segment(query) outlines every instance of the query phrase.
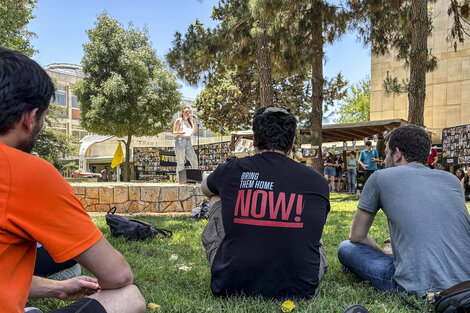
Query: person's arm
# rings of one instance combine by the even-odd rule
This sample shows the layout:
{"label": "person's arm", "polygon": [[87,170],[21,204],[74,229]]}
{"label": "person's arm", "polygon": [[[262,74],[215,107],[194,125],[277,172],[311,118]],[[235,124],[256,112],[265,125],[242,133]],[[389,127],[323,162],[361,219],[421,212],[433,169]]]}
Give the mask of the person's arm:
{"label": "person's arm", "polygon": [[123,287],[132,284],[134,277],[131,269],[129,265],[122,255],[115,249],[111,245],[104,236],[98,241],[98,242],[74,258],[74,259],[94,275],[98,280],[98,282],[102,289],[114,289]]}
{"label": "person's arm", "polygon": [[464,179],[465,181],[465,175],[461,180],[461,184],[465,189],[465,184]]}
{"label": "person's arm", "polygon": [[207,183],[207,177],[206,177],[201,184],[201,190],[203,193],[205,195],[210,198],[210,197],[214,195],[216,193],[214,193],[208,188]]}
{"label": "person's arm", "polygon": [[374,154],[374,158],[371,158],[371,161],[374,162],[378,162],[379,160],[378,153],[376,149],[372,150],[375,152],[373,152]]}
{"label": "person's arm", "polygon": [[62,281],[48,279],[36,276],[33,276],[30,288],[29,298],[57,298],[63,300],[77,300],[82,298],[85,296],[93,294],[99,291],[100,287],[96,279],[85,276],[81,276]]}
{"label": "person's arm", "polygon": [[361,167],[364,169],[367,169],[367,165],[366,165],[360,160],[358,160],[358,163],[360,166]]}
{"label": "person's arm", "polygon": [[181,135],[185,133],[183,132],[182,129],[181,119],[177,119],[174,124],[173,127],[173,134],[176,135]]}
{"label": "person's arm", "polygon": [[438,155],[437,150],[432,150],[436,152],[434,152],[434,156],[432,164],[435,168],[435,166],[437,163],[438,159]]}
{"label": "person's arm", "polygon": [[371,226],[375,218],[375,214],[369,212],[358,208],[355,213],[350,232],[349,237],[350,241],[354,243],[358,243],[366,245],[383,254],[390,255],[391,250],[381,248],[372,237],[368,233]]}

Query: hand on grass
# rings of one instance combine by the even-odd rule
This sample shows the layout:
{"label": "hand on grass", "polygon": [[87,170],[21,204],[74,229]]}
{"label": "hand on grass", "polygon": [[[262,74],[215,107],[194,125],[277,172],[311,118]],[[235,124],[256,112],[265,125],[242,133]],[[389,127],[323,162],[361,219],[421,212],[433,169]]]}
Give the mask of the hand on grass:
{"label": "hand on grass", "polygon": [[81,276],[70,279],[61,282],[61,287],[57,296],[58,299],[65,300],[78,300],[86,296],[91,295],[99,291],[100,289],[97,279],[91,277],[85,276]]}
{"label": "hand on grass", "polygon": [[391,246],[391,240],[392,239],[388,238],[384,240],[384,243],[388,244],[384,247],[383,251],[384,249],[384,254],[391,256],[393,256],[393,252]]}

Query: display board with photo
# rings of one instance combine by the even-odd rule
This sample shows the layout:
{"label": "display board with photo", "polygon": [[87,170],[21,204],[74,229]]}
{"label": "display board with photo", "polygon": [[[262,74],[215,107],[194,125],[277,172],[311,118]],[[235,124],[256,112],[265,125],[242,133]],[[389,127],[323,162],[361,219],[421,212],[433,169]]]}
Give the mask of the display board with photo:
{"label": "display board with photo", "polygon": [[447,128],[442,130],[442,166],[448,166],[470,164],[470,124],[468,125],[464,125]]}

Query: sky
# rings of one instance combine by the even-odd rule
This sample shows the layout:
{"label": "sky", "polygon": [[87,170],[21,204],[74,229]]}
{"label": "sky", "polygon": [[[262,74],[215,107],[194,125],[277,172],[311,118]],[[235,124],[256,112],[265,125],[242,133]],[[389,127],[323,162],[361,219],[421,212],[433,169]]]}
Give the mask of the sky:
{"label": "sky", "polygon": [[[33,57],[40,65],[45,66],[52,63],[65,63],[80,64],[83,54],[82,45],[89,40],[85,32],[93,27],[97,16],[103,11],[107,11],[111,17],[117,20],[123,25],[127,27],[130,22],[135,26],[140,28],[147,26],[151,41],[159,57],[163,59],[171,47],[175,32],[178,31],[184,34],[189,25],[198,19],[206,26],[216,26],[215,22],[210,17],[213,7],[218,1],[210,0],[76,0],[39,0],[34,11],[35,19],[31,20],[27,29],[37,35],[32,41],[33,46],[38,51]],[[345,78],[351,83],[356,83],[370,74],[370,48],[365,46],[357,40],[355,34],[348,34],[334,44],[325,47],[325,57],[324,73],[325,77],[334,77],[340,70]],[[192,87],[180,81],[182,96],[188,99],[195,99],[204,86]]]}

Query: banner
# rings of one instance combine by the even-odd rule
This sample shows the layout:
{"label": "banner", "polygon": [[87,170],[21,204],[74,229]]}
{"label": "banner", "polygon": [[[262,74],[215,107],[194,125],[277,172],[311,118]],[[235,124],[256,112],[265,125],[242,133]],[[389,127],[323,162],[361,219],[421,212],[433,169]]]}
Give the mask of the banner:
{"label": "banner", "polygon": [[118,165],[122,163],[123,159],[123,151],[121,146],[121,142],[119,140],[119,143],[114,155],[111,165],[111,168],[115,168]]}

